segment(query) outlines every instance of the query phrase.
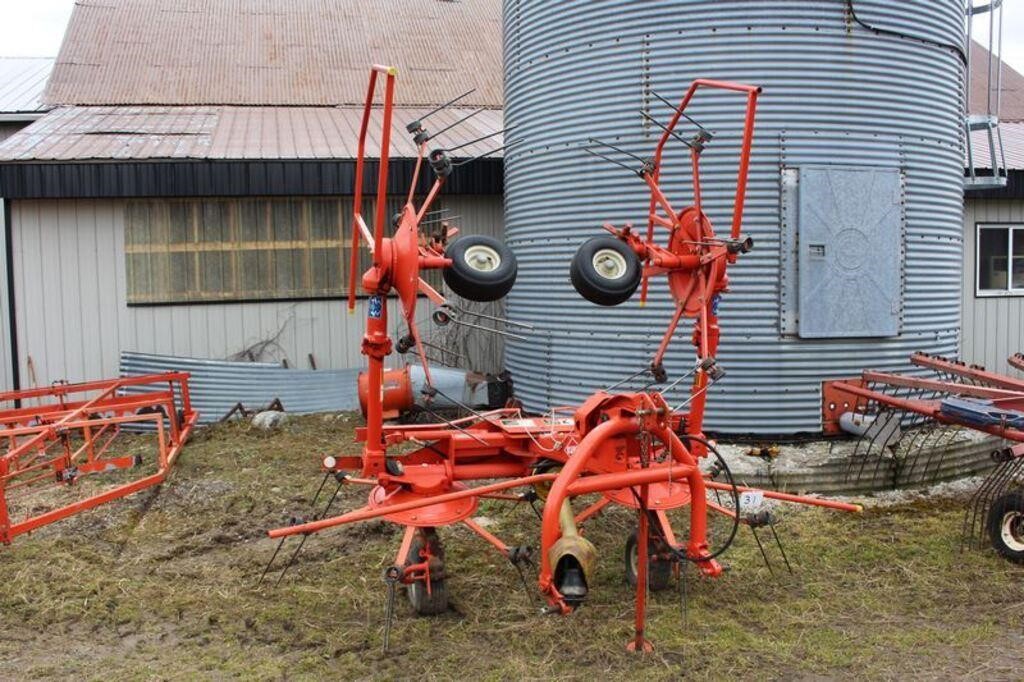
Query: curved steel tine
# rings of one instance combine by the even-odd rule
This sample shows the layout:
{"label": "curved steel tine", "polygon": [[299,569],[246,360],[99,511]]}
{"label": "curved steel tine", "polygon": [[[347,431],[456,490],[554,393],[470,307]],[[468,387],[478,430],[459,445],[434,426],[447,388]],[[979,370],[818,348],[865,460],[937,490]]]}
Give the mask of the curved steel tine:
{"label": "curved steel tine", "polygon": [[446,306],[462,315],[468,315],[476,317],[505,323],[505,324],[531,330],[536,329],[533,325],[525,323],[513,321],[506,318],[466,309],[460,307],[450,303]]}
{"label": "curved steel tine", "polygon": [[460,320],[453,316],[450,323],[475,329],[499,335],[510,338],[514,338],[518,340],[528,341],[529,340],[526,336],[503,330],[496,329],[473,323]]}

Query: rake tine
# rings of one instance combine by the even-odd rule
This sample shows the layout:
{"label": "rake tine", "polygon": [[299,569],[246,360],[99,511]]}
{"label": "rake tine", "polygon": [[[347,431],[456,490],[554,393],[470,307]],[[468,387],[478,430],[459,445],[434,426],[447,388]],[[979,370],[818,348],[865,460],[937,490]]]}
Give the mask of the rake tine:
{"label": "rake tine", "polygon": [[292,554],[279,575],[274,585],[275,589],[281,582],[301,551],[305,543],[309,536],[308,534],[302,536],[300,543]]}
{"label": "rake tine", "polygon": [[913,476],[918,460],[927,453],[934,453],[945,430],[940,425],[926,425],[922,427],[922,434],[919,443],[915,442],[915,446],[913,450],[908,450],[904,465],[903,471],[901,471],[902,480],[902,484],[906,485],[913,481]]}
{"label": "rake tine", "polygon": [[277,557],[287,537],[282,537],[278,543],[272,557],[266,565],[258,581],[257,586],[258,588],[262,584],[266,576]]}
{"label": "rake tine", "polygon": [[452,123],[438,131],[430,135],[430,140],[438,137],[449,131],[459,125],[467,121],[485,110],[482,108],[478,108],[460,119]]}
{"label": "rake tine", "polygon": [[663,103],[675,111],[676,111],[683,117],[702,131],[705,132],[710,132],[710,131],[694,119],[685,113],[679,110],[679,106],[672,103],[654,90],[650,90],[651,94],[652,94]]}
{"label": "rake tine", "polygon": [[637,174],[636,170],[622,163],[603,154],[589,148],[584,148],[584,151],[590,154],[622,168],[628,171],[632,174]]}
{"label": "rake tine", "polygon": [[506,151],[522,141],[522,137],[517,139],[511,140],[505,144],[482,153],[468,159],[452,163],[452,167],[455,168],[463,166],[496,153]]}
{"label": "rake tine", "polygon": [[[270,560],[265,567],[258,581],[257,586],[261,585],[282,548],[284,543],[287,538],[283,537],[278,543]],[[328,479],[331,475],[331,472],[327,472],[321,482],[309,506],[314,507]]]}
{"label": "rake tine", "polygon": [[762,556],[764,563],[773,577],[775,576],[774,570],[768,558],[764,547],[753,525],[748,524],[754,538]]}
{"label": "rake tine", "polygon": [[483,141],[510,131],[516,128],[516,126],[510,126],[500,129],[453,147],[444,149],[449,153]]}
{"label": "rake tine", "polygon": [[588,142],[594,144],[598,144],[616,151],[642,163],[646,163],[647,160],[633,153],[596,138],[588,138]]}
{"label": "rake tine", "polygon": [[[289,559],[279,575],[275,583],[275,588],[279,585],[297,558],[309,536],[309,533],[303,535],[300,543]],[[332,496],[321,514],[316,517],[317,520],[324,518],[330,510],[341,488],[344,484],[346,478],[342,477]]]}
{"label": "rake tine", "polygon": [[692,149],[693,145],[688,141],[683,138],[656,119],[641,109],[639,112],[645,119],[653,123],[677,140]]}
{"label": "rake tine", "polygon": [[535,602],[535,598],[530,588],[524,572],[519,562],[512,561],[512,564],[516,570],[519,576],[528,600],[529,605],[533,606]]}
{"label": "rake tine", "polygon": [[686,577],[688,561],[682,559],[679,563],[680,571],[679,576],[681,609],[682,625],[685,627],[688,621],[688,604],[687,575]]}
{"label": "rake tine", "polygon": [[780,536],[777,531],[775,522],[773,521],[768,524],[774,537],[788,571],[792,576],[793,570],[783,547]]}
{"label": "rake tine", "polygon": [[323,478],[309,506],[314,508],[327,481],[331,475],[331,471],[328,471]]}
{"label": "rake tine", "polygon": [[1001,463],[998,472],[994,485],[988,490],[985,502],[986,514],[993,500],[1003,492],[1012,482],[1016,475],[1019,461],[1014,459],[1010,459]]}
{"label": "rake tine", "polygon": [[991,499],[995,496],[995,491],[1001,487],[1003,481],[1006,477],[1010,462],[1003,462],[993,471],[988,476],[972,498],[969,510],[970,520],[968,537],[971,541],[967,546],[976,546],[975,537],[979,522],[990,504]]}
{"label": "rake tine", "polygon": [[426,114],[420,117],[418,121],[422,121],[454,104],[460,100],[475,92],[476,88],[473,88],[463,93],[440,105]]}

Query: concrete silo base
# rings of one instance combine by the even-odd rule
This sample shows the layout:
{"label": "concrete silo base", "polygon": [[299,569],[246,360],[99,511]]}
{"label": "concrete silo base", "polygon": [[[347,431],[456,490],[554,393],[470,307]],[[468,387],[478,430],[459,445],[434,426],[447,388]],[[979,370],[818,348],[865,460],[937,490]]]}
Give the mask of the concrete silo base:
{"label": "concrete silo base", "polygon": [[749,444],[719,443],[719,450],[727,462],[738,484],[794,493],[838,495],[859,494],[909,488],[923,488],[937,483],[986,474],[995,467],[990,453],[1006,443],[1000,439],[963,429],[944,446],[919,453],[914,460],[913,454],[904,459],[903,476],[893,476],[892,458],[881,461],[874,458],[867,460],[861,470],[862,460],[856,455],[864,450],[863,444],[858,452],[856,440],[826,440],[780,445],[778,455],[769,459],[747,454],[752,448]]}

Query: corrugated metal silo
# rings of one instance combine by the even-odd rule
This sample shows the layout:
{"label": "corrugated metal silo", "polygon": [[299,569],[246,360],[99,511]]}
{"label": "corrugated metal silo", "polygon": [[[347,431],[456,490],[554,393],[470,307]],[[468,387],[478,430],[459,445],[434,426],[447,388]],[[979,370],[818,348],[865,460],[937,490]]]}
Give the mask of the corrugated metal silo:
{"label": "corrugated metal silo", "polygon": [[[520,141],[506,154],[506,230],[519,259],[519,280],[508,300],[510,317],[539,327],[530,342],[511,341],[506,356],[518,393],[533,410],[571,403],[645,366],[673,310],[663,285],[644,309],[633,300],[616,308],[600,308],[580,299],[569,282],[568,266],[575,249],[605,222],[646,224],[647,192],[641,180],[584,152],[587,138],[598,138],[645,157],[661,132],[645,123],[641,110],[666,121],[670,112],[652,93],[677,101],[693,78],[704,77],[758,84],[764,88],[759,104],[744,231],[755,239],[756,248],[729,271],[733,289],[720,304],[723,338],[719,359],[729,375],[713,389],[707,425],[710,431],[784,433],[820,430],[820,380],[857,374],[862,368],[903,369],[912,350],[954,354],[958,349],[962,234],[963,0],[853,0],[823,0],[504,1],[506,123]],[[700,92],[690,113],[718,135],[703,156],[705,207],[720,234],[728,228],[744,98]],[[679,207],[690,202],[686,159],[679,148],[662,173]],[[687,330],[681,331],[666,363],[671,379],[693,366]]]}

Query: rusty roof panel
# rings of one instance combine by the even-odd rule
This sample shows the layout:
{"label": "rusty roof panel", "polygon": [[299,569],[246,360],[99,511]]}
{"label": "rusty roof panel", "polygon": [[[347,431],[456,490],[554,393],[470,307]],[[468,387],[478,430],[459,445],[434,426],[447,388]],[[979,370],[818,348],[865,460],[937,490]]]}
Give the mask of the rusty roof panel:
{"label": "rusty roof panel", "polygon": [[[182,107],[124,106],[118,107],[94,106],[86,107],[60,107],[0,144],[0,161],[56,161],[190,159],[355,159],[362,112],[361,108],[200,106]],[[501,129],[502,111],[487,108],[434,140],[431,146],[453,148]],[[416,149],[404,127],[429,112],[426,108],[403,107],[394,111],[391,156],[408,158],[416,156]],[[455,107],[434,114],[425,123],[428,130],[439,131],[476,110]],[[453,155],[465,159],[498,148],[503,142],[500,134],[492,138],[472,143]],[[379,156],[379,123],[371,126],[367,146],[368,156]]]}
{"label": "rusty roof panel", "polygon": [[21,114],[39,114],[49,109],[40,101],[54,62],[53,58],[36,58],[0,57],[0,115]]}
{"label": "rusty roof panel", "polygon": [[163,105],[357,105],[363,102],[369,65],[376,60],[399,68],[398,104],[433,105],[475,86],[476,92],[464,101],[464,105],[498,107],[502,105],[501,0],[231,0],[77,0],[44,101],[64,105],[158,104]]}
{"label": "rusty roof panel", "polygon": [[[976,41],[972,41],[970,58],[971,64],[969,103],[971,113],[982,114],[987,113],[987,89],[990,83],[988,73],[991,68],[993,77],[991,83],[993,90],[996,83],[995,63],[989,63],[990,53]],[[1024,121],[1024,76],[1003,61],[1000,65],[1001,71],[1001,92],[999,118],[1004,121]]]}

